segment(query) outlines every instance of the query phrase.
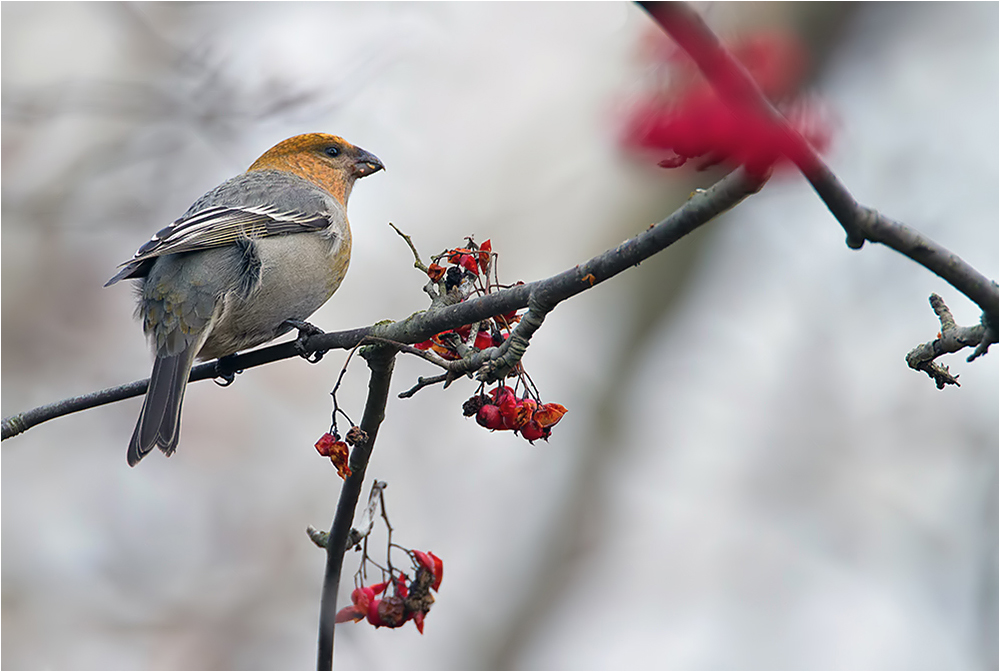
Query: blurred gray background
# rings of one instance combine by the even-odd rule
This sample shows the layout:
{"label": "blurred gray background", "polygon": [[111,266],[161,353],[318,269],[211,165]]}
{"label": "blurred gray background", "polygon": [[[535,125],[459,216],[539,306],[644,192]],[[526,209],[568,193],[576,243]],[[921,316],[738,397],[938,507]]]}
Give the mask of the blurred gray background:
{"label": "blurred gray background", "polygon": [[[442,556],[446,575],[424,634],[349,624],[338,629],[336,663],[341,668],[997,668],[998,371],[996,350],[975,364],[948,358],[963,386],[942,391],[904,365],[904,354],[939,329],[926,297],[938,291],[965,325],[978,321],[978,310],[934,275],[885,248],[846,249],[840,228],[800,177],[789,175],[657,258],[559,307],[535,339],[524,363],[545,397],[571,409],[546,445],[483,430],[459,413],[472,382],[392,400],[368,475],[384,480],[397,542]],[[624,153],[618,140],[624,112],[656,75],[641,46],[653,29],[647,15],[630,4],[123,4],[3,3],[2,8],[2,414],[148,376],[151,361],[128,288],[101,286],[148,236],[281,139],[301,132],[334,132],[380,156],[388,170],[358,184],[349,207],[356,246],[343,288],[312,320],[330,331],[404,317],[427,305],[409,252],[387,223],[411,233],[424,256],[461,243],[466,234],[492,239],[505,281],[545,278],[611,247],[669,213],[710,176],[656,169]],[[203,381],[188,390],[180,449],[171,460],[154,453],[133,471],[124,451],[142,401],[135,399],[50,422],[2,444],[2,667],[7,668],[306,668],[313,667],[323,556],[304,535],[306,525],[329,526],[341,481],[311,446],[329,425],[330,390],[346,355],[333,351],[318,366],[291,360],[248,372],[227,390]],[[810,86],[839,120],[828,162],[859,200],[928,234],[995,279],[998,275],[998,8],[996,4],[744,4],[701,7],[726,38],[777,26],[807,39],[815,59]],[[339,399],[358,418],[368,371],[356,360]],[[396,365],[394,393],[434,370],[405,356]]]}

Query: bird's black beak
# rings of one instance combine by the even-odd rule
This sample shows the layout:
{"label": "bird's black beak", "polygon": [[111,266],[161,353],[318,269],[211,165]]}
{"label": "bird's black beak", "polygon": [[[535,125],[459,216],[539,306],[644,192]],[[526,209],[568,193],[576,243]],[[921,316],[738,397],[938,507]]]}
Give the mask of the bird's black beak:
{"label": "bird's black beak", "polygon": [[367,176],[384,169],[382,162],[374,155],[362,149],[358,148],[354,163],[354,175],[359,178]]}

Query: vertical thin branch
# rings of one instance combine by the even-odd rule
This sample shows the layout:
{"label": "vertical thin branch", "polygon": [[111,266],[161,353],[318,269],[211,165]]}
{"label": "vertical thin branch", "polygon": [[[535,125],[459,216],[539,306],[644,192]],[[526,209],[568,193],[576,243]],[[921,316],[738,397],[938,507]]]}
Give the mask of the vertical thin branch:
{"label": "vertical thin branch", "polygon": [[351,475],[343,485],[327,543],[327,560],[322,591],[320,610],[317,670],[332,670],[335,618],[337,611],[336,603],[347,539],[364,481],[367,467],[379,427],[384,418],[395,354],[393,349],[382,346],[368,346],[360,352],[371,370],[368,395],[361,427],[367,436],[366,440],[355,447],[350,458]]}

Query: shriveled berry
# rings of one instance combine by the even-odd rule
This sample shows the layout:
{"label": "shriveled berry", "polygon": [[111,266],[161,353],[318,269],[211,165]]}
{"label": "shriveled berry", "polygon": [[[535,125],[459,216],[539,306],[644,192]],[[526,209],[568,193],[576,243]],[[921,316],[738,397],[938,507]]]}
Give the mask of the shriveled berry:
{"label": "shriveled berry", "polygon": [[480,408],[485,404],[487,400],[484,396],[477,394],[465,401],[462,408],[464,416],[469,417],[473,415],[476,415]]}
{"label": "shriveled berry", "polygon": [[445,276],[445,286],[447,292],[461,284],[463,277],[462,269],[458,266],[452,266],[447,268]]}
{"label": "shriveled berry", "polygon": [[354,446],[367,441],[367,433],[357,426],[352,426],[346,435],[345,440],[349,445]]}
{"label": "shriveled berry", "polygon": [[437,263],[433,263],[427,268],[427,273],[431,280],[435,282],[440,281],[442,277],[444,277],[446,271],[445,267],[441,266]]}
{"label": "shriveled berry", "polygon": [[383,598],[378,605],[377,609],[378,617],[380,624],[386,627],[394,628],[402,626],[406,621],[404,599],[396,595]]}
{"label": "shriveled berry", "polygon": [[548,403],[540,406],[534,413],[532,419],[544,428],[548,428],[557,424],[564,414],[569,411],[563,406],[555,403]]}
{"label": "shriveled berry", "polygon": [[336,443],[340,440],[338,435],[327,432],[316,442],[315,447],[321,456],[329,457],[334,449]]}
{"label": "shriveled berry", "polygon": [[[513,425],[515,429],[519,429],[531,420],[537,406],[537,403],[532,399],[526,398],[521,400],[517,403],[512,417],[505,417],[507,423]],[[503,415],[503,408],[501,412]]]}

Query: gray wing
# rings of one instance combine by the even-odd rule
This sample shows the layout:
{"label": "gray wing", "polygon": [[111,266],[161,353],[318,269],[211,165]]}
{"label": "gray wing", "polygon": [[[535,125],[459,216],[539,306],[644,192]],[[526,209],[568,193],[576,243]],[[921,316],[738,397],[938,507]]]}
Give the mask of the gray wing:
{"label": "gray wing", "polygon": [[155,258],[166,255],[201,250],[233,244],[238,241],[285,234],[318,231],[345,217],[342,206],[322,190],[299,177],[278,171],[265,170],[242,174],[225,182],[198,200],[180,219],[158,232],[136,252],[132,259],[120,265],[120,270],[105,286],[113,284],[123,279],[145,277]]}

